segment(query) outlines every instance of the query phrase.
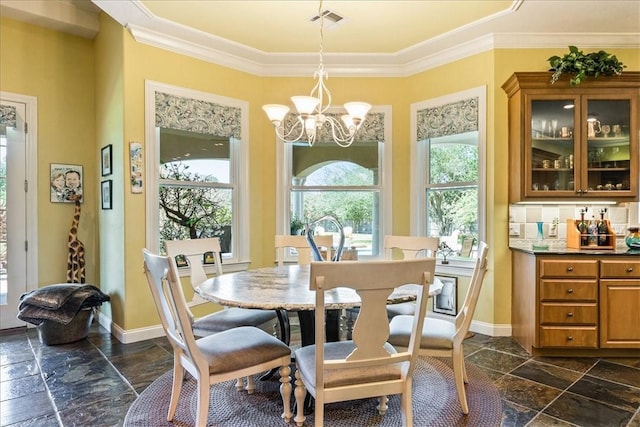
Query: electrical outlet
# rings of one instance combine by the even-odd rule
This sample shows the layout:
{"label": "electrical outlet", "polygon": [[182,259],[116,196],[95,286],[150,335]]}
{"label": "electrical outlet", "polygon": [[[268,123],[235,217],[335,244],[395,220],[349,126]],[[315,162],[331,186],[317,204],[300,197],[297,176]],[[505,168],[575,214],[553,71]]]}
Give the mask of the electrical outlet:
{"label": "electrical outlet", "polygon": [[548,236],[551,237],[557,237],[557,227],[553,227],[553,226],[549,228]]}
{"label": "electrical outlet", "polygon": [[509,224],[509,235],[512,236],[519,236],[520,234],[520,228],[519,224]]}

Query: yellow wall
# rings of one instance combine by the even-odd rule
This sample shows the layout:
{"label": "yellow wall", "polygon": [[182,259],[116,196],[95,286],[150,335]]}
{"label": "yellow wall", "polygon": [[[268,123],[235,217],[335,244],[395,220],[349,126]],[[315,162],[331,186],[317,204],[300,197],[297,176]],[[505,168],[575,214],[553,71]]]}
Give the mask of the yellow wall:
{"label": "yellow wall", "polygon": [[[262,78],[135,42],[129,33],[103,14],[101,21],[101,31],[93,47],[92,42],[8,20],[2,20],[2,48],[0,82],[3,90],[39,96],[39,170],[47,172],[49,162],[66,161],[85,165],[86,200],[80,238],[89,243],[92,259],[90,274],[96,280],[96,237],[100,237],[99,285],[113,296],[107,312],[120,328],[128,331],[159,324],[142,271],[141,249],[145,246],[145,195],[131,193],[128,180],[129,158],[128,141],[145,141],[144,114],[145,79],[239,99],[249,102],[251,268],[273,263],[273,236],[275,232],[276,150],[274,132],[260,107],[267,102],[284,102],[292,94],[309,92],[313,83],[311,78]],[[365,100],[375,105],[391,105],[393,121],[393,234],[409,234],[410,104],[484,85],[487,89],[487,238],[490,248],[489,270],[477,311],[476,320],[497,326],[510,324],[511,266],[507,232],[508,213],[507,190],[507,128],[506,97],[500,86],[514,71],[540,71],[548,68],[546,58],[563,50],[536,49],[518,50],[496,49],[405,78],[330,78],[329,84],[337,105],[353,99]],[[48,177],[47,173],[39,177],[40,230],[50,230],[56,237],[40,232],[40,254],[60,254],[40,257],[40,285],[64,278],[66,232],[72,207],[48,203]],[[96,193],[101,179],[110,179],[114,182],[113,211],[101,211]],[[114,174],[102,178],[98,170],[100,147],[113,144]],[[633,70],[640,69],[640,55],[637,50],[608,49]],[[460,285],[463,292],[467,281],[462,278]],[[25,46],[31,49],[28,55],[21,51]],[[44,78],[42,62],[48,65]],[[95,81],[93,75],[93,56],[95,60]],[[60,224],[61,231],[49,225]]]}
{"label": "yellow wall", "polygon": [[38,103],[38,159],[37,163],[38,183],[31,183],[38,193],[38,254],[38,286],[66,282],[67,256],[67,241],[74,211],[73,203],[50,203],[50,163],[83,165],[83,200],[78,236],[85,246],[86,276],[87,283],[96,283],[98,272],[96,200],[98,176],[96,161],[94,98],[94,64],[93,41],[3,18],[0,22],[0,90],[35,97]]}

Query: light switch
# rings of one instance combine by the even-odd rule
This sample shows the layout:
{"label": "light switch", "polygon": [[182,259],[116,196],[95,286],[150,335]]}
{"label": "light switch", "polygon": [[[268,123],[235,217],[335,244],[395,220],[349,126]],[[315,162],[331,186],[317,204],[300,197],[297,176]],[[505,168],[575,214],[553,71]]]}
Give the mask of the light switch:
{"label": "light switch", "polygon": [[519,236],[520,234],[520,225],[518,224],[509,224],[509,235],[512,236]]}

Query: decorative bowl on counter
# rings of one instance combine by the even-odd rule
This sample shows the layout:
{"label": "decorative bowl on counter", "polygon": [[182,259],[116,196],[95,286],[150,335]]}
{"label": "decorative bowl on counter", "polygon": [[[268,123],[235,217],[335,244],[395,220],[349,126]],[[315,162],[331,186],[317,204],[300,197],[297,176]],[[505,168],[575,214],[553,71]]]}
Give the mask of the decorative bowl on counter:
{"label": "decorative bowl on counter", "polygon": [[635,227],[630,227],[628,228],[628,232],[629,232],[625,238],[625,242],[628,247],[632,249],[640,249],[640,227],[634,226]]}

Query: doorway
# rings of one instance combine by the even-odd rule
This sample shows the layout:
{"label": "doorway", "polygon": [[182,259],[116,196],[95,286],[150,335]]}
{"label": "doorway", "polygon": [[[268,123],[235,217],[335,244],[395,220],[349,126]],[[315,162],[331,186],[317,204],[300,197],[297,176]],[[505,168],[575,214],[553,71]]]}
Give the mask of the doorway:
{"label": "doorway", "polygon": [[[37,160],[35,118],[37,103],[36,98],[2,92],[0,96],[0,329],[24,326],[26,323],[17,319],[19,298],[25,292],[37,287],[37,243],[36,239],[37,225],[37,177],[36,172]],[[29,124],[34,124],[32,129]]]}

